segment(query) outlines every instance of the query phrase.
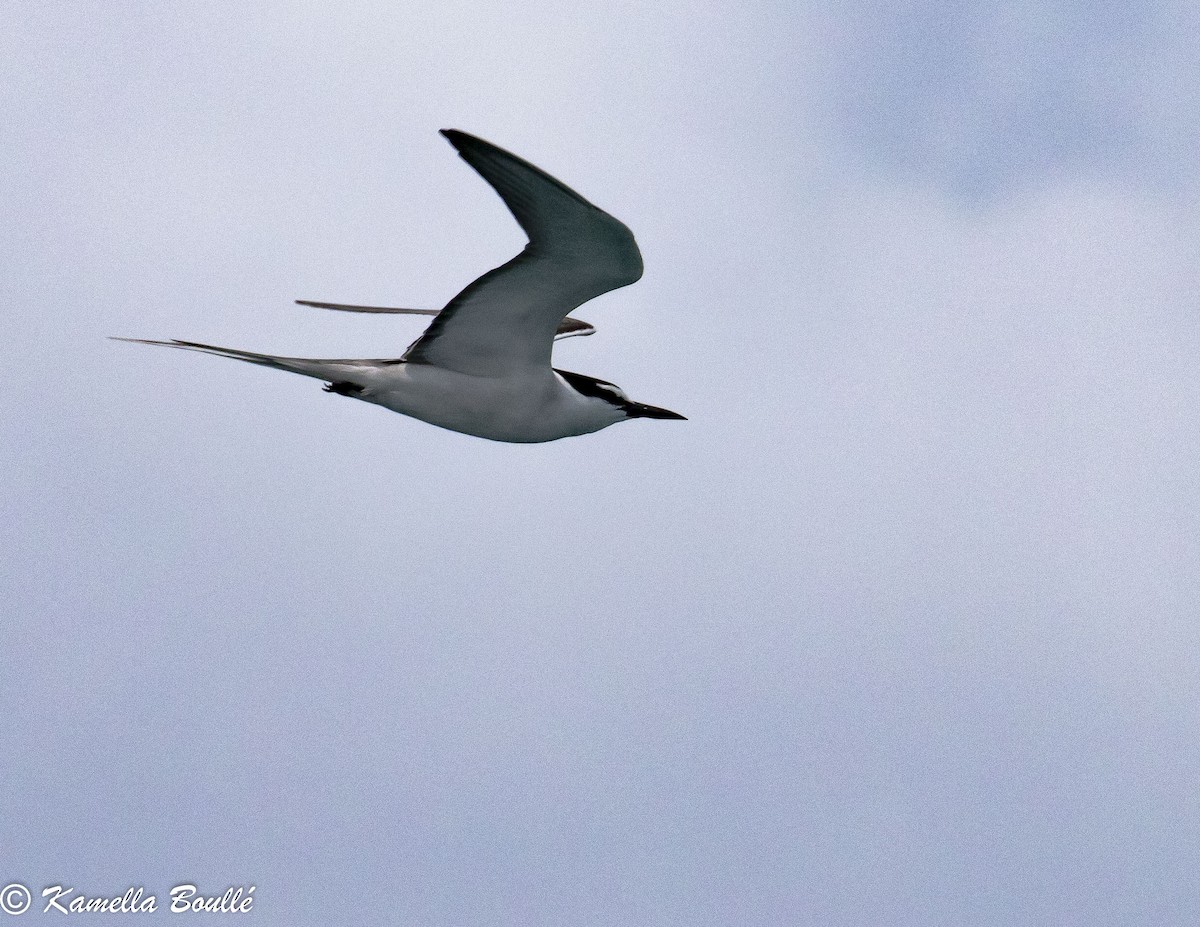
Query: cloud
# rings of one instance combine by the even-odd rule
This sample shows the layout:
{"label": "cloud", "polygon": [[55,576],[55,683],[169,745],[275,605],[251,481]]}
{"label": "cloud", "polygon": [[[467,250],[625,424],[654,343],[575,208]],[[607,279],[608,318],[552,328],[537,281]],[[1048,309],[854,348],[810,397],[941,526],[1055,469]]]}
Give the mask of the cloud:
{"label": "cloud", "polygon": [[949,5],[931,0],[921,0],[896,6],[859,8],[847,20],[840,47],[838,123],[847,140],[869,164],[910,181],[929,183],[968,200],[993,199],[1026,189],[1046,187],[1071,176],[1124,177],[1146,184],[1181,183],[1187,170],[1178,150],[1165,141],[1174,127],[1193,120],[1187,101],[1195,89],[1196,74],[1153,77],[1172,68],[1164,63],[1195,54],[1196,39],[1169,5],[1142,3],[972,3]]}

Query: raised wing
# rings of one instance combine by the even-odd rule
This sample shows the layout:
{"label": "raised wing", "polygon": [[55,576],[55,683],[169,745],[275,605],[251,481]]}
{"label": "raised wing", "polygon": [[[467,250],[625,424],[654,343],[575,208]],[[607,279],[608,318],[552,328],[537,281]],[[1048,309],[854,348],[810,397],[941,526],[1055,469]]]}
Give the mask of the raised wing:
{"label": "raised wing", "polygon": [[462,157],[493,186],[528,236],[530,242],[517,257],[472,282],[445,307],[403,357],[406,362],[438,366],[477,376],[504,376],[539,367],[550,367],[552,344],[568,312],[596,296],[639,280],[643,264],[634,236],[626,226],[533,165],[481,139],[455,130],[441,131]]}
{"label": "raised wing", "polygon": [[[440,310],[409,308],[366,306],[362,305],[344,304],[306,300],[294,300],[297,304],[311,307],[370,314],[398,314],[436,316]],[[556,341],[566,337],[591,335],[595,333],[595,327],[585,321],[566,316],[560,323],[555,335]]]}

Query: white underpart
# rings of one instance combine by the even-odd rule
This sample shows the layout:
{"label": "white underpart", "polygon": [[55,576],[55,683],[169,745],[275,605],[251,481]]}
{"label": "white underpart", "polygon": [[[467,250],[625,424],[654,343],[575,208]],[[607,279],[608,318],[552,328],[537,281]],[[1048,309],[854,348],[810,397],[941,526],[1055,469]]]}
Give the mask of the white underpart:
{"label": "white underpart", "polygon": [[367,375],[368,385],[359,398],[445,428],[491,440],[519,443],[536,443],[598,431],[625,418],[624,411],[602,400],[579,394],[550,368],[503,378],[477,377],[426,365],[400,364],[389,370],[376,370]]}

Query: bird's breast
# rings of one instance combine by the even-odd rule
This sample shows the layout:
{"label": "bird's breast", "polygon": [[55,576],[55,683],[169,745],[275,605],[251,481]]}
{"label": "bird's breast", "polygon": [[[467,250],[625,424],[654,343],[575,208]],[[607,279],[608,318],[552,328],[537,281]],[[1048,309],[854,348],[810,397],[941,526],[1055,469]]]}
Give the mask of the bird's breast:
{"label": "bird's breast", "polygon": [[380,369],[379,375],[359,397],[398,412],[450,430],[499,441],[526,443],[542,442],[598,430],[613,422],[600,420],[579,405],[574,394],[548,369],[521,376],[492,378],[471,376],[431,365],[403,364]]}

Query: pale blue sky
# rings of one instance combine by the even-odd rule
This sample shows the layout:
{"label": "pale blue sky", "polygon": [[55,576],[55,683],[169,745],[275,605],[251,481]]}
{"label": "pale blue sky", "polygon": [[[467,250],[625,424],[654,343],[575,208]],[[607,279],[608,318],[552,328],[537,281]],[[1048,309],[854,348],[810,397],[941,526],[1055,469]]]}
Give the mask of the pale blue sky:
{"label": "pale blue sky", "polygon": [[[91,894],[256,883],[255,924],[546,925],[1186,925],[1199,919],[1200,489],[1200,236],[1196,224],[1198,14],[1179,4],[949,4],[926,0],[891,6],[612,6],[350,3],[7,5],[0,14],[0,110],[10,182],[0,186],[7,371],[0,395],[0,604],[8,633],[0,696],[6,799],[0,819],[0,883],[68,884]],[[108,342],[104,336],[176,337],[284,354],[394,356],[420,331],[419,319],[349,317],[292,306],[295,297],[434,306],[521,247],[521,234],[496,197],[436,133],[445,126],[477,133],[536,162],[631,225],[646,257],[645,279],[582,310],[600,332],[559,345],[555,361],[689,416],[689,423],[637,422],[549,446],[503,446],[457,435],[321,392],[316,382],[215,359]]]}
{"label": "pale blue sky", "polygon": [[1163,42],[1164,9],[1145,4],[1109,2],[995,4],[980,1],[953,5],[928,0],[858,13],[855,36],[839,70],[842,114],[849,136],[869,149],[869,158],[899,175],[934,181],[963,196],[992,198],[1073,175],[1110,176],[1136,172],[1152,143],[1141,115]]}

